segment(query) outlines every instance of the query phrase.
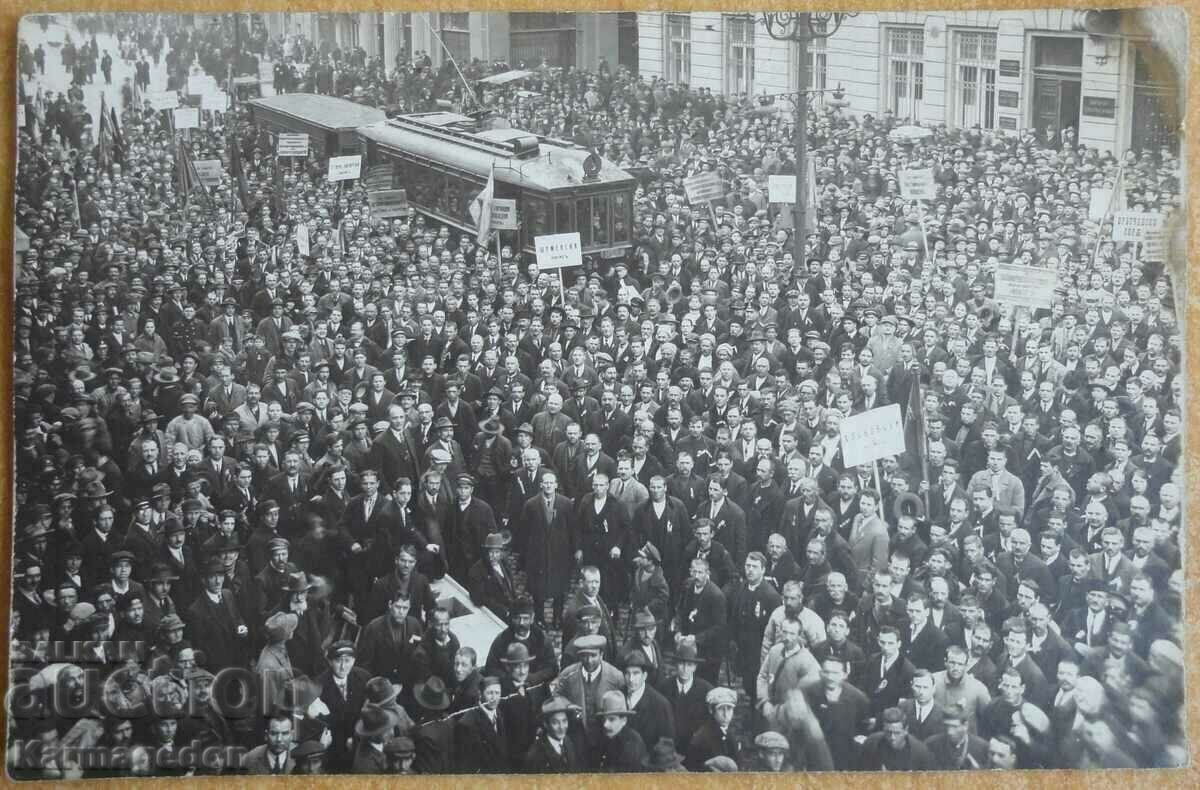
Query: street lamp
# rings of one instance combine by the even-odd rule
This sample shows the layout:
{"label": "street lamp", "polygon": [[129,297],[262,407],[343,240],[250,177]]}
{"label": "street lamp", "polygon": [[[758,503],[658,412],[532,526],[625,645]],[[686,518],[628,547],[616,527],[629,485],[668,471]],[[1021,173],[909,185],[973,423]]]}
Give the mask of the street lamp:
{"label": "street lamp", "polygon": [[799,58],[798,92],[794,136],[797,188],[794,216],[793,254],[795,265],[804,266],[805,254],[807,183],[807,126],[808,44],[811,40],[828,38],[836,33],[846,19],[857,16],[857,12],[764,12],[762,16],[762,21],[772,39],[796,42]]}

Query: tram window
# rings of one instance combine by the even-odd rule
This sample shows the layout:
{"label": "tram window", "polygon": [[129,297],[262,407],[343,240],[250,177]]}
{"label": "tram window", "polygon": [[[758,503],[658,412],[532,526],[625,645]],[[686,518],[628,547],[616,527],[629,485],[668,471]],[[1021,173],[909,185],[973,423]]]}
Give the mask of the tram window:
{"label": "tram window", "polygon": [[581,245],[588,246],[592,244],[592,221],[591,198],[583,198],[576,201],[576,224],[581,237]]}
{"label": "tram window", "polygon": [[572,214],[572,206],[570,201],[561,201],[556,206],[556,233],[570,232],[575,230]]}
{"label": "tram window", "polygon": [[613,239],[614,243],[624,243],[630,241],[630,210],[631,206],[629,198],[626,194],[614,194],[612,198]]}
{"label": "tram window", "polygon": [[546,200],[534,197],[528,197],[523,201],[522,212],[522,223],[525,227],[528,235],[533,236],[551,233],[549,207]]}
{"label": "tram window", "polygon": [[611,196],[598,196],[593,199],[593,239],[595,244],[608,244],[610,239],[610,206]]}

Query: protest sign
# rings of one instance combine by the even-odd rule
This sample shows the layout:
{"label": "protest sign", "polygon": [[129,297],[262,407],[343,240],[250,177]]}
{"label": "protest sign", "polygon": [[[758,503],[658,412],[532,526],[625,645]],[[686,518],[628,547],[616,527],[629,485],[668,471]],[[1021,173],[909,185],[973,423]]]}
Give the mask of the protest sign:
{"label": "protest sign", "polygon": [[380,190],[367,193],[371,211],[371,218],[383,220],[409,216],[410,210],[406,190],[401,189],[397,190]]}
{"label": "protest sign", "polygon": [[694,204],[706,203],[721,198],[725,193],[724,183],[716,172],[707,172],[684,179],[684,185],[689,203]]}
{"label": "protest sign", "polygon": [[305,133],[278,133],[276,156],[281,157],[305,157],[309,155],[309,136]]}
{"label": "protest sign", "polygon": [[1142,241],[1146,233],[1161,230],[1165,220],[1161,213],[1149,212],[1122,211],[1113,213],[1112,219],[1113,229],[1112,237],[1115,242],[1137,242]]}
{"label": "protest sign", "polygon": [[899,175],[901,194],[906,200],[933,200],[935,196],[935,184],[931,167],[924,169],[916,169],[902,170]]}
{"label": "protest sign", "polygon": [[1166,233],[1165,229],[1146,231],[1142,237],[1140,252],[1138,258],[1145,262],[1163,262],[1166,257]]}
{"label": "protest sign", "polygon": [[228,108],[229,104],[229,95],[221,91],[214,91],[214,92],[202,94],[200,108],[205,111],[225,112]]}
{"label": "protest sign", "polygon": [[582,251],[581,238],[578,231],[569,233],[553,234],[535,237],[535,247],[538,271],[550,271],[563,268],[582,265]]}
{"label": "protest sign", "polygon": [[159,111],[175,109],[178,105],[178,94],[174,91],[153,91],[146,94],[146,99],[150,104],[153,110]]}
{"label": "protest sign", "polygon": [[1088,215],[1089,220],[1097,222],[1102,221],[1108,211],[1112,195],[1112,190],[1099,187],[1091,189],[1089,202]]}
{"label": "protest sign", "polygon": [[492,199],[491,204],[491,228],[495,230],[518,230],[516,199]]}
{"label": "protest sign", "polygon": [[361,170],[362,155],[357,155],[332,157],[329,159],[328,180],[333,181],[351,180],[359,178]]}
{"label": "protest sign", "polygon": [[880,458],[905,452],[904,433],[900,404],[891,404],[850,416],[842,421],[840,427],[843,461],[846,468],[872,463]]}
{"label": "protest sign", "polygon": [[207,160],[195,160],[194,165],[198,178],[205,187],[211,188],[219,186],[224,172],[223,162],[219,159],[211,159]]}
{"label": "protest sign", "polygon": [[199,128],[199,118],[200,112],[199,108],[191,107],[180,107],[173,110],[174,129],[179,130]]}
{"label": "protest sign", "polygon": [[996,302],[1016,306],[1022,306],[1032,309],[1047,308],[1052,305],[1058,278],[1055,269],[1043,269],[1020,265],[1002,264],[996,267],[994,297]]}
{"label": "protest sign", "polygon": [[771,203],[795,204],[797,198],[796,181],[796,175],[769,175],[768,180],[768,198]]}

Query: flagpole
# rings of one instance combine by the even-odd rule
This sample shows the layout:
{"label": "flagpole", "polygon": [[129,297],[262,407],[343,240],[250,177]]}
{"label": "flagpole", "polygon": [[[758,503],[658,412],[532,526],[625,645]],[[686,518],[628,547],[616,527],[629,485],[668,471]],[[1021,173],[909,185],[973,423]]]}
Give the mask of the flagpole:
{"label": "flagpole", "polygon": [[1123,164],[1119,164],[1112,191],[1104,214],[1100,222],[1100,227],[1097,233],[1097,241],[1094,250],[1091,266],[1094,270],[1098,260],[1099,250],[1103,242],[1103,227],[1112,212],[1115,203],[1122,187],[1123,177]]}

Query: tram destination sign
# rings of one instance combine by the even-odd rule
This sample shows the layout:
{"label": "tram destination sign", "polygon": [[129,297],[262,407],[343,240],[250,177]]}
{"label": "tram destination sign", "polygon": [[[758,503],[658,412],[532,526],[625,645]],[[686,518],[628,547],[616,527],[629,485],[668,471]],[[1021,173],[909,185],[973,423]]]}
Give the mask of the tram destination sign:
{"label": "tram destination sign", "polygon": [[307,133],[279,133],[277,143],[277,149],[276,153],[278,157],[307,157],[309,153],[309,137]]}
{"label": "tram destination sign", "polygon": [[1052,305],[1057,281],[1057,272],[1053,269],[1042,269],[1026,266],[1002,264],[997,267],[995,275],[995,289],[994,298],[996,302],[1016,306],[1026,307],[1030,309],[1048,308]]}

